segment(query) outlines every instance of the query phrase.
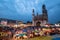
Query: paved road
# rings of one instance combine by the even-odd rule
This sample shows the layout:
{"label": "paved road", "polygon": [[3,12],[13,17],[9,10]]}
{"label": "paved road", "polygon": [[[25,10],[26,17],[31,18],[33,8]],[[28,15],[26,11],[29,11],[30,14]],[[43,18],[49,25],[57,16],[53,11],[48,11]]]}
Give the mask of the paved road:
{"label": "paved road", "polygon": [[58,34],[54,35],[51,37],[56,38],[60,37],[60,34]]}

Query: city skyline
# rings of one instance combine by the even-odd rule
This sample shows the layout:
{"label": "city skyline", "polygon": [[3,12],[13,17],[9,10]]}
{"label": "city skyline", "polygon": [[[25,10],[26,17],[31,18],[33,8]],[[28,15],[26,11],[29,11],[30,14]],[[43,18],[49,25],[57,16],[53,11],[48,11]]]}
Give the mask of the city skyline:
{"label": "city skyline", "polygon": [[48,17],[49,23],[55,23],[59,21],[60,21],[60,10],[59,12],[60,8],[60,1],[58,0],[0,0],[0,18],[4,18],[16,20],[20,20],[24,22],[31,21],[32,21],[32,9],[36,10],[35,11],[35,15],[37,12],[40,14],[42,13],[42,5],[45,4],[48,12]]}

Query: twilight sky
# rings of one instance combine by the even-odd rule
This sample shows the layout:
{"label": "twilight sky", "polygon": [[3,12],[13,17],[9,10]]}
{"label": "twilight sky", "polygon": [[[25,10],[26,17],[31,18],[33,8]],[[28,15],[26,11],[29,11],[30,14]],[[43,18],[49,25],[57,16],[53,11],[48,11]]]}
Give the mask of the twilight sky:
{"label": "twilight sky", "polygon": [[58,21],[60,21],[60,0],[0,0],[0,18],[5,18],[9,19],[20,20],[26,22],[27,21],[31,21],[32,19],[32,9],[35,9],[35,14],[38,12],[40,15],[42,12],[42,8],[41,8],[44,3],[46,6],[47,11],[48,9],[48,17],[49,23],[54,23]]}

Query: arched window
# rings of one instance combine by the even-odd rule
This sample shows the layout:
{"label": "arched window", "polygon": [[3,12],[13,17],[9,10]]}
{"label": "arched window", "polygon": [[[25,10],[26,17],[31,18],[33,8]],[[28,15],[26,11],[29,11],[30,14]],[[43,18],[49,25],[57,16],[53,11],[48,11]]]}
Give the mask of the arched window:
{"label": "arched window", "polygon": [[40,26],[41,22],[38,21],[36,24],[36,26]]}

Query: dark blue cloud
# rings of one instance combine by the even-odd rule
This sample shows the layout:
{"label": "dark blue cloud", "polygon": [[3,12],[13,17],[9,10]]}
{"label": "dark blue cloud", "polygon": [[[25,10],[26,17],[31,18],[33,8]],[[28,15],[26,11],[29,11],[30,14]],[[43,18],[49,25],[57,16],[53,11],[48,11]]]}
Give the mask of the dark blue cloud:
{"label": "dark blue cloud", "polygon": [[38,12],[40,15],[42,12],[42,5],[45,4],[48,11],[48,18],[50,23],[54,23],[60,20],[60,0],[0,0],[0,18],[6,18],[10,19],[21,20],[25,22],[29,20],[30,22],[32,19],[32,11],[33,7],[35,10],[35,14]]}
{"label": "dark blue cloud", "polygon": [[49,18],[49,22],[52,23],[57,23],[55,22],[60,21],[60,10],[59,12],[60,8],[60,0],[46,0],[44,3],[46,4],[48,12]]}

